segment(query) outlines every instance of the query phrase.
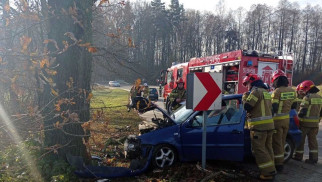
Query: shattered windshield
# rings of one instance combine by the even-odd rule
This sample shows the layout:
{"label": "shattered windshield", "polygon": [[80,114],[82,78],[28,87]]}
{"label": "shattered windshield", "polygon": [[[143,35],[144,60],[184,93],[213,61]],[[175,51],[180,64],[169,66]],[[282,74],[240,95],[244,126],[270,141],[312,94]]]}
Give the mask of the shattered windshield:
{"label": "shattered windshield", "polygon": [[193,112],[193,110],[191,109],[187,109],[185,105],[184,105],[180,107],[171,115],[171,118],[176,122],[174,123],[179,124],[186,120]]}

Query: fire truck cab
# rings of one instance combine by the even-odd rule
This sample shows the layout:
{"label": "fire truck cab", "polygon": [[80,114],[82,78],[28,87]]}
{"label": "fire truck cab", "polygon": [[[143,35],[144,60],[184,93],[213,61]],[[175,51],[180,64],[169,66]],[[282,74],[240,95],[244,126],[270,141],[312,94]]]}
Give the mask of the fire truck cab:
{"label": "fire truck cab", "polygon": [[207,57],[193,58],[188,62],[177,64],[174,63],[171,67],[161,72],[161,83],[163,86],[163,95],[165,103],[168,96],[177,85],[176,83],[179,78],[183,78],[186,84],[187,74],[195,72],[217,72],[222,73],[223,77],[222,89],[224,94],[244,93],[248,90],[242,85],[242,81],[247,73],[258,74],[264,82],[272,86],[271,79],[271,75],[275,70],[280,69],[284,71],[289,79],[290,85],[292,84],[293,66],[293,60],[291,56],[280,56],[269,54],[264,54],[257,51],[237,50]]}

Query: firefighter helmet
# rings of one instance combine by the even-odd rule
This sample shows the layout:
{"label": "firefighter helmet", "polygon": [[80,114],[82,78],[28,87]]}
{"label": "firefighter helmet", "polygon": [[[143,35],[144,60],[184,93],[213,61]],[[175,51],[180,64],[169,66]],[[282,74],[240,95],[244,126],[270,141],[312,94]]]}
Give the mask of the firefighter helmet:
{"label": "firefighter helmet", "polygon": [[274,80],[275,80],[279,77],[282,76],[286,77],[286,75],[282,70],[278,69],[279,70],[274,71],[272,75],[272,80],[271,81],[273,84]]}
{"label": "firefighter helmet", "polygon": [[184,84],[184,82],[183,78],[179,78],[177,81],[177,84],[182,83]]}
{"label": "firefighter helmet", "polygon": [[315,87],[314,83],[310,80],[306,80],[302,82],[299,87],[299,90],[303,90],[305,93],[311,89],[311,88]]}
{"label": "firefighter helmet", "polygon": [[249,81],[250,84],[251,83],[253,82],[262,79],[256,74],[246,74],[246,76],[243,80],[243,83],[242,83],[245,87]]}
{"label": "firefighter helmet", "polygon": [[297,91],[301,90],[300,89],[300,87],[301,83],[297,85],[296,90]]}

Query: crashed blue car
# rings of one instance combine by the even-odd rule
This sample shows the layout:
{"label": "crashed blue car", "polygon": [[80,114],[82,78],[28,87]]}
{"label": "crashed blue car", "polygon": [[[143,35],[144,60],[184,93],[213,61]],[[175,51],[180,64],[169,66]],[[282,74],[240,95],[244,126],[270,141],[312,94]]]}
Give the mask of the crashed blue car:
{"label": "crashed blue car", "polygon": [[[147,170],[149,166],[159,168],[163,168],[171,166],[176,162],[193,161],[201,161],[202,151],[202,128],[203,112],[190,109],[186,109],[185,104],[179,108],[169,116],[166,111],[153,104],[148,110],[158,110],[161,114],[161,118],[155,116],[152,120],[139,125],[140,136],[130,135],[124,143],[125,156],[132,161],[129,168],[121,167],[97,166],[84,166],[82,159],[78,159],[74,157],[69,157],[70,163],[78,169],[75,172],[78,176],[86,178],[113,178],[133,176],[141,174]],[[237,94],[232,95],[224,95],[221,110],[207,111],[207,143],[206,156],[207,160],[218,160],[241,161],[252,157],[250,135],[250,131],[245,127],[246,115],[241,99],[243,95]],[[295,110],[290,111],[290,124],[285,147],[285,153],[284,160],[287,161],[291,158],[295,149],[299,144],[301,139],[301,132],[296,124],[298,120]]]}
{"label": "crashed blue car", "polygon": [[[128,158],[135,159],[141,158],[141,156],[146,156],[148,151],[152,148],[151,163],[154,167],[161,168],[172,166],[175,162],[194,161],[201,161],[202,151],[202,123],[203,117],[201,111],[195,111],[188,109],[183,105],[170,116],[162,109],[158,108],[163,114],[164,119],[156,118],[152,119],[153,124],[140,125],[141,136],[130,136],[125,143],[125,152]],[[218,160],[241,161],[252,156],[250,136],[250,131],[245,126],[246,114],[241,100],[243,95],[237,94],[232,95],[227,95],[223,96],[222,109],[218,111],[208,111],[208,117],[206,122],[207,128],[207,139],[206,160]],[[301,132],[295,122],[297,116],[295,110],[290,111],[290,126],[287,137],[285,148],[285,155],[284,160],[287,161],[291,158],[295,149],[299,145],[301,138]]]}

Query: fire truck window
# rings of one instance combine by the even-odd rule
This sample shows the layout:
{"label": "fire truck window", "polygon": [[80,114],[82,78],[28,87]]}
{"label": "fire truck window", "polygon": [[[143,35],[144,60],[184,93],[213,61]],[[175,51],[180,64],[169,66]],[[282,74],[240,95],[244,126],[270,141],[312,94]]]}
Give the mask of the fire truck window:
{"label": "fire truck window", "polygon": [[173,72],[171,71],[172,72],[168,72],[167,77],[167,84],[168,84],[172,81],[173,83],[174,79],[173,76]]}
{"label": "fire truck window", "polygon": [[182,67],[181,69],[178,69],[177,72],[177,80],[180,78],[182,78],[183,71]]}

